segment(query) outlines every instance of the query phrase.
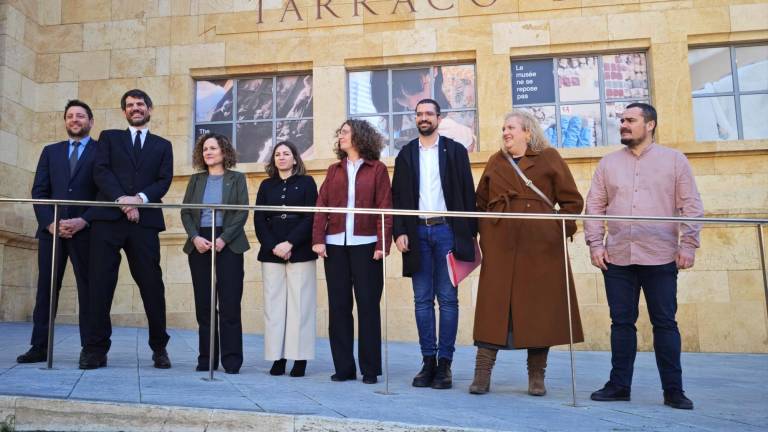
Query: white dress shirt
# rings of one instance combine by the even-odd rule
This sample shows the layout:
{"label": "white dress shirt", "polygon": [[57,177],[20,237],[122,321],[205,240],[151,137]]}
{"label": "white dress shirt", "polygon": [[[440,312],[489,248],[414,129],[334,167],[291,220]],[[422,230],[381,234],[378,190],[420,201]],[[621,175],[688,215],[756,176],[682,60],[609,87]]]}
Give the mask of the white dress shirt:
{"label": "white dress shirt", "polygon": [[150,129],[146,128],[140,129],[133,126],[129,126],[129,130],[131,137],[131,146],[134,143],[137,131],[141,130],[141,136],[140,138],[141,144],[142,150],[147,137],[149,130]]}
{"label": "white dress shirt", "polygon": [[[340,233],[330,235],[326,235],[326,244],[341,246],[347,245],[348,246],[368,244],[377,242],[377,235],[365,236],[354,235],[354,213],[347,213],[345,231]],[[355,208],[355,196],[356,174],[365,161],[361,158],[353,162],[347,159],[348,193],[347,208]]]}
{"label": "white dress shirt", "polygon": [[[431,147],[424,147],[420,138],[419,143],[419,210],[430,211],[446,211],[447,209],[441,183],[439,160],[439,145],[440,135]],[[427,216],[420,216],[424,219]]]}

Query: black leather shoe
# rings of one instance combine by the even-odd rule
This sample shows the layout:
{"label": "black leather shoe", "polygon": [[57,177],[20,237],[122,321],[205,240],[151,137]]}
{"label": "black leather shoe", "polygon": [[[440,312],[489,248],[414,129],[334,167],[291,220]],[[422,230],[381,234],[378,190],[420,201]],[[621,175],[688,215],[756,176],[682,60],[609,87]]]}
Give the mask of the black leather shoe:
{"label": "black leather shoe", "polygon": [[350,375],[345,375],[338,373],[336,373],[331,376],[331,380],[335,382],[339,382],[351,380],[356,380],[356,376],[354,373]]}
{"label": "black leather shoe", "polygon": [[285,358],[278,360],[273,362],[273,364],[269,372],[271,374],[269,375],[277,376],[284,375],[287,361]]}
{"label": "black leather shoe", "polygon": [[171,368],[171,363],[167,352],[164,348],[153,352],[152,359],[154,363],[154,367],[160,369],[167,369]]}
{"label": "black leather shoe", "polygon": [[591,400],[598,401],[630,401],[630,389],[626,388],[622,388],[615,385],[609,381],[604,386],[604,387],[596,391],[591,394]]}
{"label": "black leather shoe", "polygon": [[431,387],[434,389],[450,389],[452,386],[452,378],[451,365],[452,361],[444,358],[439,358],[438,363],[434,378]]}
{"label": "black leather shoe", "polygon": [[21,364],[26,363],[32,363],[43,362],[47,361],[47,351],[45,348],[34,346],[32,346],[27,352],[17,357],[16,361]]}
{"label": "black leather shoe", "polygon": [[239,369],[229,369],[225,368],[225,373],[228,374],[239,374]]}
{"label": "black leather shoe", "polygon": [[292,368],[289,375],[292,377],[302,377],[306,374],[305,373],[307,362],[307,360],[295,360]]}
{"label": "black leather shoe", "polygon": [[79,368],[85,370],[90,370],[108,366],[107,365],[107,354],[101,355],[94,353],[86,353],[81,351],[79,362]]}
{"label": "black leather shoe", "polygon": [[434,379],[436,370],[437,363],[436,356],[423,356],[423,366],[420,372],[413,378],[412,386],[417,387],[430,387]]}
{"label": "black leather shoe", "polygon": [[377,377],[374,375],[363,375],[362,382],[365,384],[376,384],[377,382]]}
{"label": "black leather shoe", "polygon": [[664,391],[664,404],[673,408],[679,409],[692,410],[693,408],[693,402],[685,396],[684,391],[676,391],[668,392]]}

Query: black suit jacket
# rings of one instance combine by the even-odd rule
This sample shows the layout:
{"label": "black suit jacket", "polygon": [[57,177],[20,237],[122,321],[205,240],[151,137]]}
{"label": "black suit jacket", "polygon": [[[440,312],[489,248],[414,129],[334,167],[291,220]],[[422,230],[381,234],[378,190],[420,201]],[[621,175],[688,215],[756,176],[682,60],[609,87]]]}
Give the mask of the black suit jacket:
{"label": "black suit jacket", "polygon": [[[172,144],[167,140],[150,132],[146,137],[139,159],[134,161],[130,130],[106,130],[101,133],[95,156],[94,175],[99,191],[97,199],[101,201],[114,201],[125,195],[131,196],[143,192],[151,203],[160,203],[170,187],[173,176],[173,167]],[[140,208],[139,225],[164,231],[165,227],[162,210],[158,208]],[[126,216],[118,207],[100,207],[95,209],[94,220],[118,220]]]}
{"label": "black suit jacket", "polygon": [[[31,192],[31,197],[35,199],[59,199],[91,201],[95,199],[97,191],[93,178],[94,155],[98,144],[95,140],[91,139],[85,147],[77,163],[74,173],[70,174],[69,161],[69,141],[63,141],[48,145],[42,151],[37,167]],[[54,208],[50,205],[34,205],[34,211],[39,225],[36,236],[51,236],[47,229],[54,219]],[[81,217],[89,223],[92,219],[95,208],[79,206],[64,206],[60,208],[59,219]]]}
{"label": "black suit jacket", "polygon": [[[463,145],[449,138],[441,136],[438,143],[440,177],[446,208],[450,211],[476,211],[475,189],[467,151]],[[418,210],[419,200],[419,181],[420,175],[418,139],[414,139],[403,147],[396,158],[392,186],[393,209],[403,209]],[[420,261],[418,242],[418,216],[399,216],[395,215],[394,219],[393,234],[395,239],[405,233],[408,237],[410,251],[403,254],[403,275],[410,277],[419,269]],[[477,223],[475,218],[449,218],[448,222],[453,230],[454,238],[454,251],[456,258],[465,261],[474,261],[474,238],[477,234]]]}

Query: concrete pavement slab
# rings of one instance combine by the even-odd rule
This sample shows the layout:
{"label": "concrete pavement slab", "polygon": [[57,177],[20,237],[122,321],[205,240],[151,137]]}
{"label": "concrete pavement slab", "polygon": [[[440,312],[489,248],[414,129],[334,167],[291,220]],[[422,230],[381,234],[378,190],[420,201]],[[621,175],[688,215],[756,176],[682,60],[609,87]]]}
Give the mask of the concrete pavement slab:
{"label": "concrete pavement slab", "polygon": [[[466,392],[473,375],[475,348],[468,346],[457,347],[453,364],[454,388],[445,391],[412,387],[409,382],[420,367],[421,357],[417,343],[389,343],[389,386],[382,376],[376,385],[364,385],[360,380],[338,383],[329,381],[333,370],[327,339],[317,339],[317,358],[309,362],[305,378],[269,375],[270,362],[263,360],[263,338],[259,335],[244,335],[244,363],[239,376],[217,372],[215,382],[204,381],[208,373],[193,371],[197,361],[197,334],[193,331],[172,329],[168,348],[173,366],[170,370],[153,369],[146,329],[115,327],[108,367],[84,372],[76,368],[80,348],[77,326],[57,325],[53,370],[40,370],[45,364],[17,365],[14,358],[27,349],[31,323],[0,323],[0,396],[0,421],[11,412],[19,418],[62,418],[58,431],[88,430],[84,424],[98,417],[99,410],[118,410],[114,426],[129,430],[202,430],[203,423],[209,430],[409,430],[470,429],[537,431],[663,430],[668,431],[712,430],[755,431],[768,429],[768,355],[682,354],[686,392],[696,405],[694,411],[680,411],[664,406],[653,353],[638,353],[631,402],[601,403],[588,400],[591,392],[605,384],[610,368],[610,353],[575,351],[577,408],[572,406],[570,357],[567,351],[552,350],[547,371],[547,396],[538,398],[527,395],[527,377],[524,351],[501,351],[492,376],[491,393],[479,397]],[[76,422],[73,416],[81,409],[94,415]],[[56,403],[30,402],[29,396],[43,397]],[[54,423],[24,423],[24,427],[48,427]],[[84,401],[106,402],[94,411]],[[274,429],[262,429],[263,424],[271,424]]]}

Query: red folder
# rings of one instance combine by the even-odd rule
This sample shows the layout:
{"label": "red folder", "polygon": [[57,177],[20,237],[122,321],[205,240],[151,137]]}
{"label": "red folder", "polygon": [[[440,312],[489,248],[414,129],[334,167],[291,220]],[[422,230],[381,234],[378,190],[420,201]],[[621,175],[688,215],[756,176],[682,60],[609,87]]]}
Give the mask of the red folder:
{"label": "red folder", "polygon": [[446,257],[447,266],[449,277],[453,286],[458,287],[459,283],[463,280],[475,269],[481,264],[481,252],[476,238],[474,242],[475,254],[475,258],[473,262],[462,261],[455,258],[452,251],[447,254]]}

